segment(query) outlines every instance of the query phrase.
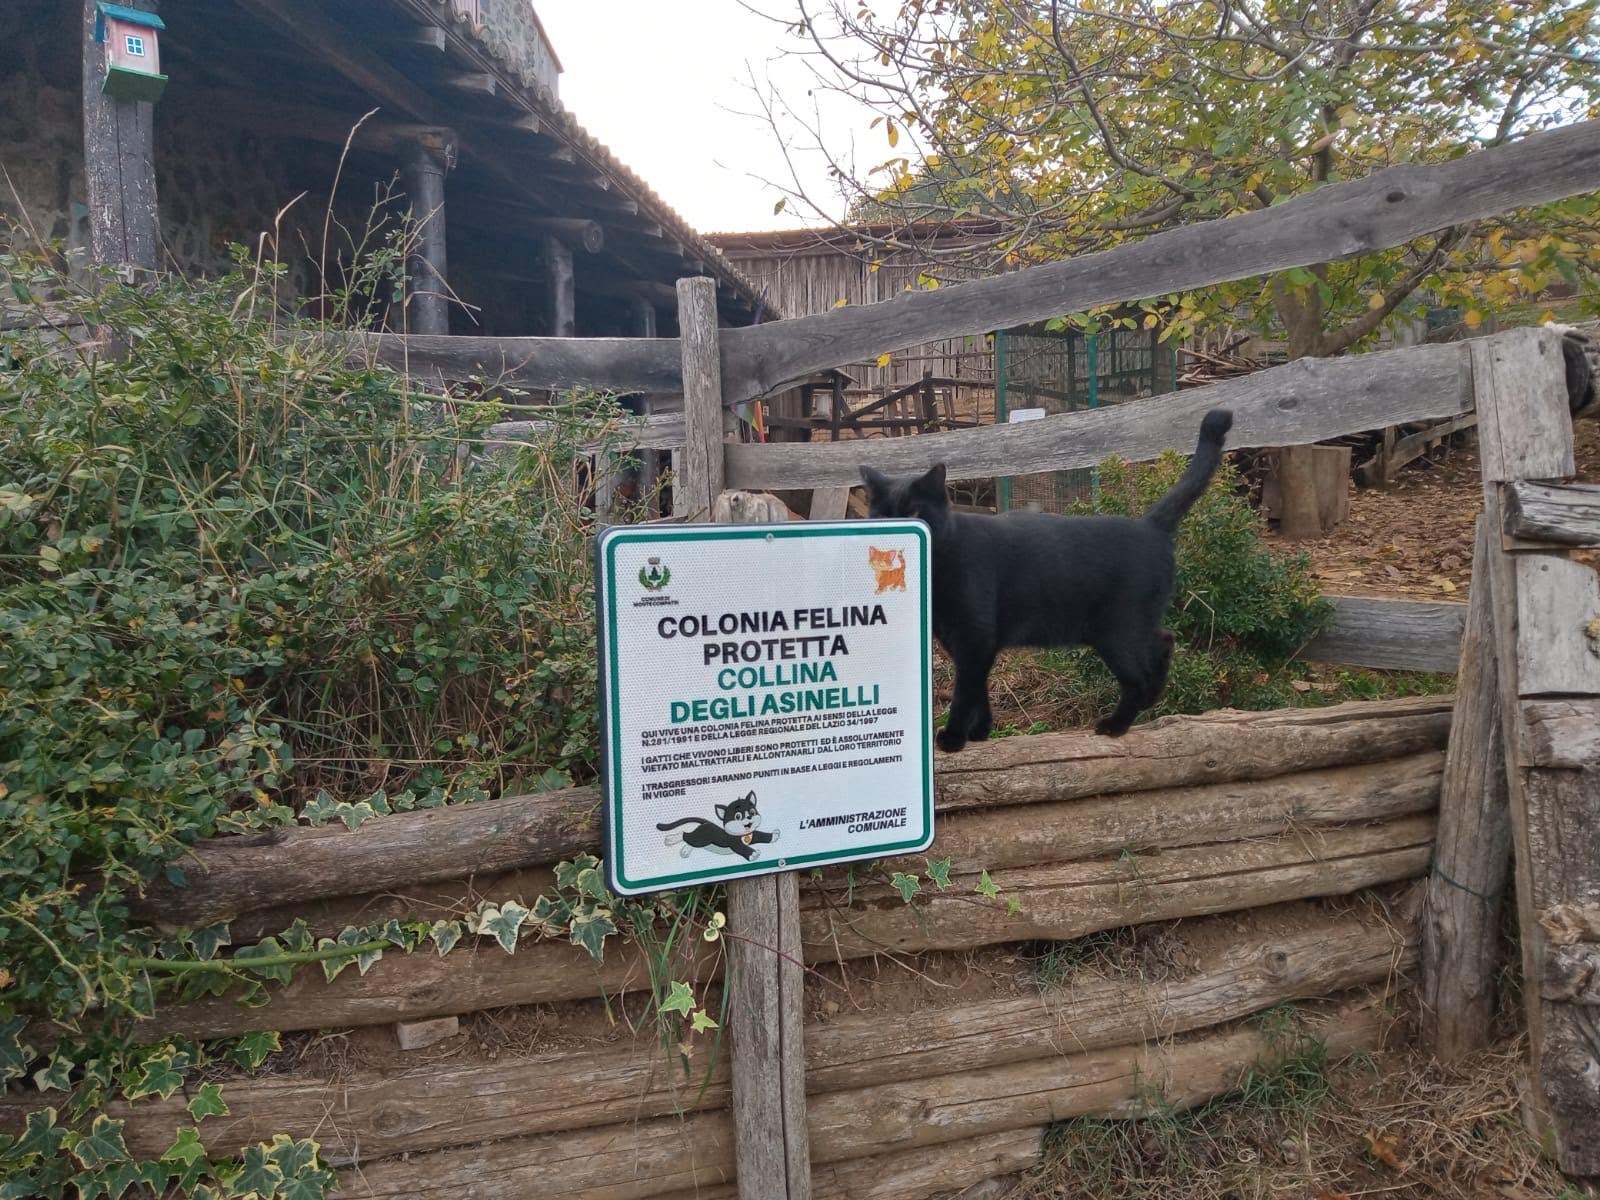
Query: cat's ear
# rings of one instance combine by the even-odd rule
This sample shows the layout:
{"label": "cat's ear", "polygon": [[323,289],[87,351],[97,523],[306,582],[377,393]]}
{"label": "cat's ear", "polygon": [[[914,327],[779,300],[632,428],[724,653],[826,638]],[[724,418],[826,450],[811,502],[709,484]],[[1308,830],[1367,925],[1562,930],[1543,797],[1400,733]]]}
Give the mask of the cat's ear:
{"label": "cat's ear", "polygon": [[917,479],[913,488],[919,493],[926,496],[936,496],[942,499],[945,495],[946,483],[946,465],[942,462],[936,464],[928,471]]}
{"label": "cat's ear", "polygon": [[743,799],[749,803],[753,808],[756,804],[757,800],[756,794],[752,789]]}
{"label": "cat's ear", "polygon": [[891,482],[889,477],[869,466],[862,464],[859,469],[862,480],[871,494],[880,495],[889,490]]}
{"label": "cat's ear", "polygon": [[719,821],[727,820],[727,806],[719,804],[714,804],[714,810]]}

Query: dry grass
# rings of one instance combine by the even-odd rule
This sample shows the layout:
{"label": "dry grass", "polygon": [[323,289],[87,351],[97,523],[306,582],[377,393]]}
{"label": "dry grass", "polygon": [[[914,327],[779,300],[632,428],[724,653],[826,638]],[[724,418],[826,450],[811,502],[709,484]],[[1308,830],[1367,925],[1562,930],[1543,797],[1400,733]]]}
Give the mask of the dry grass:
{"label": "dry grass", "polygon": [[1004,1194],[1006,1200],[1336,1200],[1381,1196],[1388,1200],[1575,1200],[1593,1195],[1563,1180],[1522,1127],[1517,1086],[1524,1047],[1517,1038],[1456,1067],[1446,1067],[1412,1051],[1359,1058],[1330,1069],[1311,1045],[1291,1059],[1287,1069],[1254,1078],[1239,1092],[1187,1113],[1170,1112],[1142,1121],[1075,1120],[1051,1130],[1042,1163]]}

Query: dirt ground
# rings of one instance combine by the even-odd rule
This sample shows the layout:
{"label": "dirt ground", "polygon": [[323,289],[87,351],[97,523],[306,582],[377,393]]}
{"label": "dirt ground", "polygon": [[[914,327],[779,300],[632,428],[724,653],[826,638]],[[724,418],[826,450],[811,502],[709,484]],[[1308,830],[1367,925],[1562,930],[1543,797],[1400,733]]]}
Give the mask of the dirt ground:
{"label": "dirt ground", "polygon": [[[1481,509],[1481,484],[1475,433],[1467,432],[1406,467],[1388,489],[1353,489],[1350,519],[1324,539],[1307,543],[1287,544],[1274,533],[1268,540],[1287,549],[1305,549],[1311,554],[1314,572],[1328,594],[1464,601],[1470,589],[1474,521]],[[1575,428],[1575,456],[1579,480],[1600,483],[1600,421],[1579,421]]]}

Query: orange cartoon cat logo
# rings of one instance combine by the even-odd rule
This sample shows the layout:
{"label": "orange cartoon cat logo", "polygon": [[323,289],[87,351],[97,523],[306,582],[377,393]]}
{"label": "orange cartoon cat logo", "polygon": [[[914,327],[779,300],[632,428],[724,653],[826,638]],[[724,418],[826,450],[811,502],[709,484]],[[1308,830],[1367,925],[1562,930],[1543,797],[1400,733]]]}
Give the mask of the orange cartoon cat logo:
{"label": "orange cartoon cat logo", "polygon": [[889,590],[906,591],[906,565],[904,553],[898,549],[881,550],[870,546],[868,552],[870,566],[876,577],[876,593],[881,594]]}

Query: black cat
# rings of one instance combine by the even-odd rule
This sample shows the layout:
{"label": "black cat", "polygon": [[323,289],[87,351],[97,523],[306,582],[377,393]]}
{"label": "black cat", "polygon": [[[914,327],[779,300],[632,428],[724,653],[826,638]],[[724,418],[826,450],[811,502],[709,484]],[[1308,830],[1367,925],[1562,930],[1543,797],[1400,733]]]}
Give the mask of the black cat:
{"label": "black cat", "polygon": [[726,805],[713,805],[719,824],[702,818],[690,817],[656,825],[659,831],[669,831],[685,825],[695,826],[682,833],[670,833],[666,840],[667,845],[682,843],[680,855],[686,858],[696,847],[722,853],[735,853],[748,860],[760,857],[755,845],[771,843],[778,839],[778,832],[759,831],[760,815],[756,805],[756,796],[753,791]]}
{"label": "black cat", "polygon": [[1180,521],[1206,489],[1219,464],[1232,413],[1216,409],[1203,417],[1197,450],[1178,483],[1141,518],[1057,515],[1017,512],[994,516],[952,512],[946,493],[943,463],[920,476],[892,479],[867,467],[860,469],[869,493],[871,517],[922,518],[933,532],[933,632],[957,667],[954,696],[938,745],[949,753],[988,737],[993,723],[987,681],[998,651],[1009,646],[1091,646],[1120,684],[1120,699],[1113,713],[1099,722],[1095,731],[1113,737],[1125,734],[1138,712],[1154,703],[1165,684],[1173,648],[1172,634],[1161,627],[1175,583],[1173,540]]}

